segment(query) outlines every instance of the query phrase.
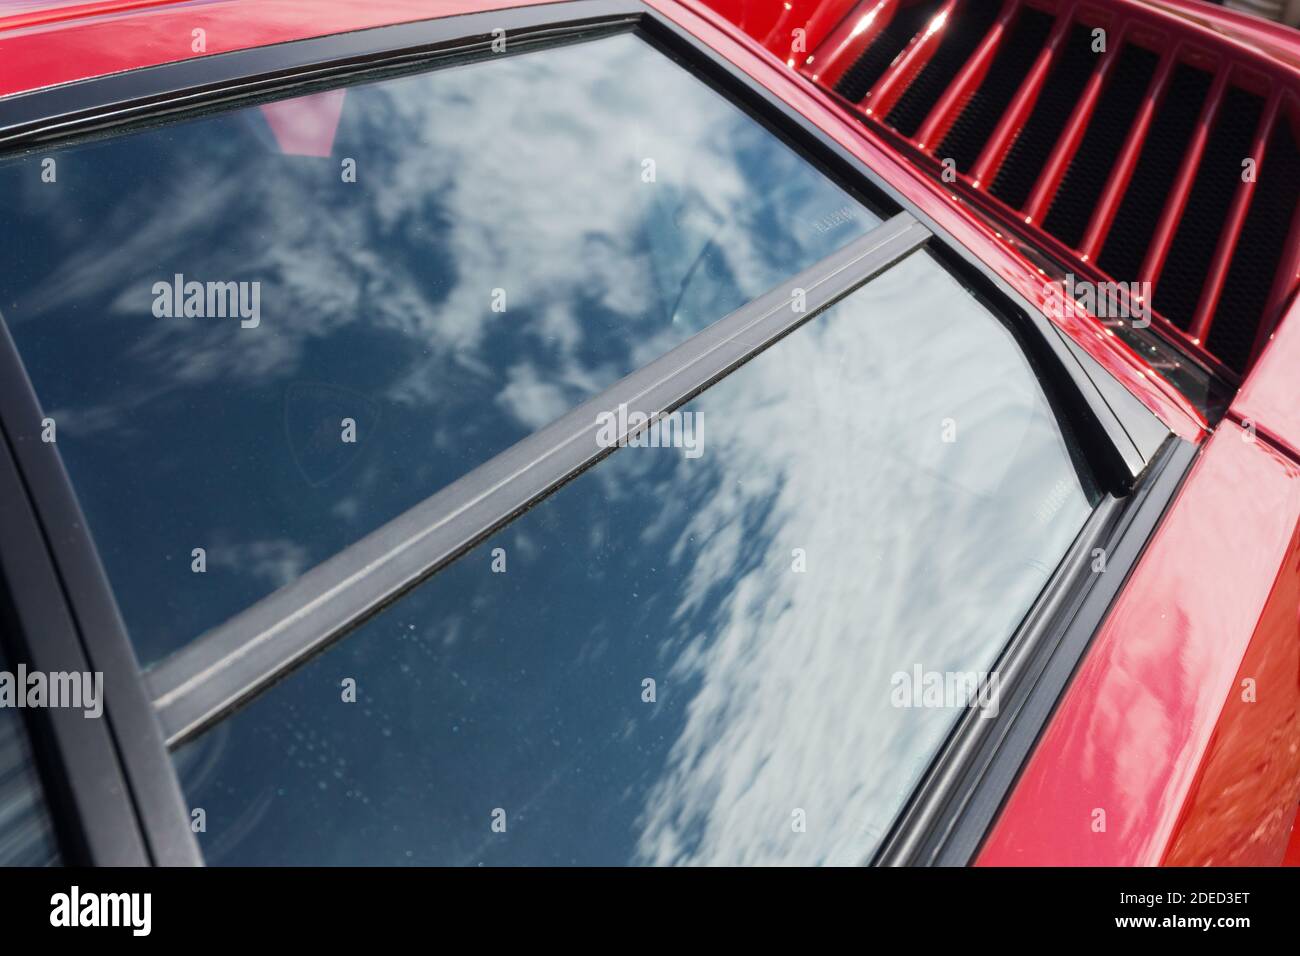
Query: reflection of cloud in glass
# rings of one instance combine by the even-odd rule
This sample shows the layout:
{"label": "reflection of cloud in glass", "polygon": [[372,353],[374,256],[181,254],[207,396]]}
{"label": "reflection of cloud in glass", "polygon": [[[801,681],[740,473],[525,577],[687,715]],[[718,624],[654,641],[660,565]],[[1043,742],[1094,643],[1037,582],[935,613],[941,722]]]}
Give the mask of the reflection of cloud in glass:
{"label": "reflection of cloud in glass", "polygon": [[[868,857],[955,717],[954,711],[891,708],[889,676],[917,664],[936,671],[987,669],[1085,518],[1089,506],[1046,405],[1013,338],[952,280],[917,255],[847,301],[834,319],[819,320],[780,345],[782,361],[723,382],[699,402],[713,425],[707,462],[717,473],[710,495],[701,495],[677,550],[691,565],[677,569],[686,587],[674,617],[682,633],[694,635],[673,667],[677,684],[699,683],[665,775],[646,797],[638,855],[649,863],[858,863]],[[835,380],[802,381],[790,369],[829,367],[828,356],[840,357]],[[942,444],[940,422],[950,416],[958,422],[958,441]],[[790,571],[794,548],[806,551],[808,572]],[[807,813],[806,833],[791,826],[796,807]],[[715,613],[706,610],[720,583],[728,586]]]}
{"label": "reflection of cloud in glass", "polygon": [[[126,234],[109,249],[94,245],[60,264],[35,294],[46,313],[88,299],[110,299],[110,312],[135,322],[148,315],[148,279],[180,250],[207,276],[249,276],[261,280],[271,328],[268,335],[231,335],[228,327],[152,322],[139,350],[150,366],[150,380],[136,383],[287,379],[299,369],[304,340],[327,334],[336,324],[359,321],[397,331],[433,354],[430,364],[453,361],[470,365],[490,326],[520,321],[489,309],[492,289],[506,288],[512,311],[542,310],[523,321],[563,354],[559,362],[546,355],[545,366],[582,362],[583,341],[603,330],[578,323],[572,307],[588,299],[618,322],[647,326],[648,283],[667,278],[675,299],[693,263],[660,261],[710,251],[734,284],[756,294],[774,282],[774,253],[795,253],[823,208],[801,212],[802,230],[778,238],[749,231],[756,176],[766,191],[791,194],[781,180],[803,164],[790,153],[767,156],[779,168],[756,170],[741,165],[767,135],[751,123],[717,125],[718,110],[682,110],[671,93],[698,95],[696,80],[675,70],[658,79],[669,87],[653,98],[632,84],[611,82],[638,41],[625,37],[537,56],[503,59],[357,89],[342,132],[359,154],[359,191],[375,189],[367,204],[333,206],[325,216],[308,214],[320,185],[317,177],[231,176],[219,167],[190,164],[168,183],[143,182],[105,232]],[[692,239],[647,249],[647,230],[660,218],[703,230]],[[442,397],[424,365],[401,383],[405,395],[422,388],[428,401]],[[454,276],[432,282],[419,272],[423,257],[454,263]],[[405,243],[400,262],[376,253],[386,240]],[[656,182],[641,182],[642,159],[656,161]],[[665,344],[652,338],[642,350],[652,358]],[[231,234],[213,246],[212,224]],[[689,316],[695,326],[720,316],[709,313]],[[563,121],[573,135],[556,137],[555,123]],[[519,153],[532,135],[538,148]],[[140,279],[123,285],[123,273]]]}
{"label": "reflection of cloud in glass", "polygon": [[265,579],[276,587],[282,587],[299,577],[306,568],[307,555],[304,549],[290,541],[270,540],[228,544],[220,542],[207,553],[208,563],[215,568],[224,568]]}
{"label": "reflection of cloud in glass", "polygon": [[[624,448],[559,490],[229,719],[182,750],[180,761],[211,759],[211,771],[183,777],[190,800],[211,810],[204,845],[213,863],[849,863],[868,857],[957,714],[890,707],[891,676],[899,670],[986,670],[1083,520],[1089,506],[1047,406],[1009,333],[925,255],[919,253],[814,320],[687,404],[708,422],[705,456],[686,460],[678,450]],[[331,705],[340,675],[356,675],[366,692],[356,709]],[[487,832],[484,815],[492,807],[510,808],[509,834]],[[957,442],[941,442],[943,418],[956,420]],[[646,676],[658,682],[655,703],[640,697]],[[499,547],[509,556],[508,574],[491,567]],[[803,549],[807,571],[793,571],[793,550]],[[806,813],[807,832],[793,830],[795,809]],[[519,378],[521,397],[538,384]]]}
{"label": "reflection of cloud in glass", "polygon": [[[30,159],[0,166],[0,185],[24,197],[19,209],[0,212],[3,234],[32,236],[30,245],[0,259],[0,296],[44,405],[61,410],[60,442],[135,640],[150,660],[267,594],[264,578],[217,588],[168,579],[163,556],[189,541],[291,539],[314,565],[699,329],[860,234],[878,221],[748,117],[635,36],[626,35],[382,81],[71,147],[61,152],[59,189],[30,190]],[[339,386],[373,404],[366,454],[346,469],[300,467],[301,450],[278,424],[301,383]],[[189,280],[260,282],[261,324],[254,330],[220,318],[153,318],[151,285],[178,274]],[[853,219],[826,233],[817,224],[848,205]],[[155,601],[161,576],[177,600],[170,609]],[[356,183],[343,181],[342,158],[356,159]],[[498,289],[505,295],[505,312],[491,308]],[[332,408],[320,426],[338,427]]]}

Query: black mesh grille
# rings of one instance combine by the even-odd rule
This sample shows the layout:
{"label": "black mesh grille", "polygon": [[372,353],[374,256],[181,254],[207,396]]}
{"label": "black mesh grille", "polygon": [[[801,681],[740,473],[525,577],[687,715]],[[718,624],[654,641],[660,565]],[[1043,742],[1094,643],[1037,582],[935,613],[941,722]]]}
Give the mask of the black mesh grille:
{"label": "black mesh grille", "polygon": [[[1300,214],[1300,137],[1284,115],[1272,130],[1253,195],[1204,346],[1233,370],[1244,373],[1262,321],[1266,300],[1281,266],[1293,217]],[[1265,102],[1259,95],[1229,86],[1218,109],[1157,285],[1153,308],[1183,331],[1188,331],[1241,178],[1242,162],[1250,153]],[[1096,262],[1101,270],[1120,281],[1136,281],[1204,108],[1214,77],[1202,69],[1177,63],[1152,117],[1135,166]],[[1128,42],[1112,53],[1118,57],[1041,228],[1072,248],[1079,247],[1160,63],[1160,55]],[[1024,208],[1099,62],[1090,26],[1072,23],[1029,115],[1010,147],[988,192],[1016,210]],[[1022,5],[977,88],[960,104],[958,115],[939,144],[927,146],[940,159],[952,159],[960,172],[968,174],[1043,50],[1057,20],[1050,14]],[[906,137],[914,137],[963,66],[986,36],[1004,5],[993,0],[968,0],[956,5],[928,62],[915,74],[884,119]],[[940,8],[941,0],[919,0],[902,7],[835,85],[836,93],[860,103]]]}
{"label": "black mesh grille", "polygon": [[1233,369],[1244,372],[1271,286],[1278,269],[1300,189],[1300,152],[1286,117],[1281,117],[1270,136],[1266,154],[1260,162],[1257,181],[1248,213],[1226,280],[1208,337],[1207,348]]}
{"label": "black mesh grille", "polygon": [[1242,181],[1242,160],[1248,156],[1262,107],[1259,97],[1236,88],[1229,88],[1219,109],[1216,124],[1209,137],[1191,191],[1156,289],[1154,307],[1182,330],[1188,329],[1233,197]]}
{"label": "black mesh grille", "polygon": [[1094,110],[1087,129],[1059,187],[1043,225],[1045,230],[1060,239],[1071,248],[1078,248],[1122,146],[1127,139],[1134,119],[1143,101],[1158,62],[1157,54],[1127,43],[1119,52],[1120,57]]}
{"label": "black mesh grille", "polygon": [[1090,29],[1075,23],[1066,37],[1030,116],[1008,153],[989,192],[1017,210],[1023,206],[1075,106],[1090,75],[1097,64],[1098,54],[1092,53]]}
{"label": "black mesh grille", "polygon": [[921,30],[938,7],[940,0],[924,0],[918,3],[899,9],[891,20],[873,40],[835,85],[835,92],[854,102],[860,102],[897,56]]}
{"label": "black mesh grille", "polygon": [[1211,81],[1210,74],[1181,63],[1176,67],[1164,96],[1154,116],[1132,177],[1112,224],[1098,261],[1099,266],[1109,274],[1124,281],[1136,281],[1156,225],[1186,152]]}
{"label": "black mesh grille", "polygon": [[959,171],[966,172],[974,163],[1037,58],[1054,22],[1050,15],[1028,8],[1022,8],[1012,28],[1004,38],[984,80],[974,92],[938,149],[936,156],[953,159]]}
{"label": "black mesh grille", "polygon": [[912,81],[887,116],[888,123],[908,138],[914,135],[948,86],[982,40],[998,15],[1000,5],[992,0],[978,0],[961,4],[955,8],[943,30],[939,44],[928,62]]}

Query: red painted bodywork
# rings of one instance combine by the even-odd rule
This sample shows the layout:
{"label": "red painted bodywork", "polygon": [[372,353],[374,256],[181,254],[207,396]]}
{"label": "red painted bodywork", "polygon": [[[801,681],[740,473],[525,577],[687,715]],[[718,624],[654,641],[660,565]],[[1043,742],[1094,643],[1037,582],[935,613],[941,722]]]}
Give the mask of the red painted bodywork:
{"label": "red painted bodywork", "polygon": [[[980,854],[979,864],[1142,864],[1277,863],[1300,855],[1293,832],[1300,793],[1300,346],[1300,325],[1292,303],[1213,437],[1197,410],[1134,352],[1086,314],[1048,315],[1180,436],[1205,447],[1097,636]],[[367,4],[330,0],[219,0],[184,3],[120,0],[103,4],[30,9],[0,20],[0,95],[193,57],[192,29],[206,30],[207,54],[421,19],[529,4],[534,0],[378,0]],[[841,0],[747,3],[736,0],[647,0],[657,9],[757,80],[877,172],[1032,302],[1046,306],[1044,276],[1020,248],[919,167],[918,159],[866,124],[824,87],[862,45],[842,21],[856,4]],[[1141,4],[1125,0],[1095,0],[1094,8],[1155,13],[1171,32],[1218,33],[1225,55],[1262,78],[1290,88],[1300,77],[1300,41],[1289,31],[1189,0]],[[298,130],[288,117],[282,133],[304,150],[320,149],[330,111],[327,99],[312,130]],[[1111,192],[1104,193],[1084,244],[1095,246],[1114,210]],[[818,82],[799,69],[795,30],[805,51],[825,46]],[[923,131],[933,140],[951,120],[955,103],[944,103]],[[998,155],[992,143],[974,169],[990,177]],[[1283,264],[1291,286],[1300,274],[1300,252]],[[1023,98],[1009,109],[1002,134],[1026,108]],[[1094,832],[1095,810],[1105,810],[1105,832]],[[1288,283],[1280,280],[1274,297],[1281,311]],[[1241,698],[1246,679],[1254,680],[1254,701]],[[974,63],[967,78],[973,84],[986,64]]]}
{"label": "red painted bodywork", "polygon": [[[1207,444],[1171,510],[1100,631],[981,854],[981,864],[1278,864],[1285,853],[1300,791],[1300,465],[1230,421],[1222,424]],[[1254,702],[1243,700],[1247,678],[1254,680]],[[1103,812],[1105,832],[1093,829]]]}
{"label": "red painted bodywork", "polygon": [[1265,349],[1257,365],[1238,393],[1232,407],[1234,413],[1241,419],[1263,429],[1291,448],[1300,450],[1300,353],[1300,321],[1285,322]]}
{"label": "red painted bodywork", "polygon": [[[81,4],[0,17],[0,96],[92,77],[208,55],[394,24],[490,10],[536,5],[545,0],[378,0],[374,3],[351,0],[202,0],[187,2],[110,0],[102,4]],[[194,30],[203,30],[204,53],[194,51]]]}

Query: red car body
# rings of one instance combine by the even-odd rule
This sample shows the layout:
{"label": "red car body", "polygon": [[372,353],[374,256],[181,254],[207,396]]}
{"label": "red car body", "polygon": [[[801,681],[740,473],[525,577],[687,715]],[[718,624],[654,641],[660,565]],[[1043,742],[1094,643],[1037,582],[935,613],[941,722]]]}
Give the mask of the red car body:
{"label": "red car body", "polygon": [[[1134,351],[1085,314],[1054,318],[1061,330],[1116,377],[1176,434],[1200,445],[1200,455],[1096,636],[977,857],[980,865],[1269,865],[1300,862],[1300,416],[1300,307],[1293,299],[1300,254],[1293,230],[1275,297],[1280,317],[1222,420],[1212,428],[1196,407]],[[163,0],[110,0],[93,4],[25,3],[0,19],[0,96],[196,57],[403,22],[533,4],[536,0],[309,0],[178,2]],[[856,42],[851,14],[891,6],[850,0],[804,0],[752,5],[741,0],[646,0],[652,6],[766,87],[878,173],[1031,302],[1043,303],[1043,272],[1024,249],[962,195],[935,178],[933,168],[859,116],[826,85],[848,62],[818,62],[819,77],[792,52],[793,29],[806,30],[801,49],[833,51]],[[1260,79],[1284,110],[1300,86],[1300,34],[1193,0],[1096,0],[1096,15],[1157,25],[1175,40],[1203,45]],[[1058,161],[1039,182],[1038,205],[1058,185],[1065,169]],[[1067,259],[1078,256],[1043,233],[1040,245]],[[1227,259],[1218,256],[1208,289],[1223,282]],[[923,132],[932,139],[950,116],[938,115]],[[1109,823],[1100,835],[1093,825],[1098,808]],[[204,50],[193,50],[196,30],[205,31]],[[935,114],[955,109],[959,90]],[[1066,137],[1083,134],[1077,119]],[[924,41],[908,56],[924,58]],[[967,79],[978,82],[979,63]]]}

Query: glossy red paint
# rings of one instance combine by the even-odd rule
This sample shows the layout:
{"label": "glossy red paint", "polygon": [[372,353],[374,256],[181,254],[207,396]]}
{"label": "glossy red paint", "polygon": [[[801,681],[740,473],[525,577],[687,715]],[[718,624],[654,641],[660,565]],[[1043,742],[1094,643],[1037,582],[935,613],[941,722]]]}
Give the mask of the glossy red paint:
{"label": "glossy red paint", "polygon": [[[1206,448],[1097,637],[978,858],[979,865],[1132,865],[1271,864],[1300,862],[1300,838],[1295,832],[1300,786],[1300,380],[1300,304],[1293,303],[1213,438]],[[1093,831],[1098,809],[1106,813],[1106,832]]]}
{"label": "glossy red paint", "polygon": [[67,22],[79,19],[131,10],[177,3],[179,0],[94,0],[84,3],[73,0],[52,0],[46,3],[24,3],[23,10],[2,16],[5,29],[14,30],[25,27],[52,23]]}
{"label": "glossy red paint", "polygon": [[[978,858],[979,865],[1278,864],[1284,857],[1300,789],[1300,464],[1226,421],[1210,440],[1094,642]],[[1094,831],[1099,811],[1104,813],[1105,831]]]}
{"label": "glossy red paint", "polygon": [[[127,70],[236,50],[399,23],[538,4],[546,0],[383,0],[367,4],[344,0],[214,0],[210,2],[183,2],[82,4],[0,18],[0,96]],[[203,30],[204,50],[196,52],[194,30]]]}
{"label": "glossy red paint", "polygon": [[[746,35],[753,38],[778,59],[788,62],[817,47],[856,5],[857,0],[774,0],[756,3],[751,0],[714,0],[709,6]],[[794,35],[795,29],[804,29],[802,38]],[[880,6],[892,4],[895,0],[881,0]]]}
{"label": "glossy red paint", "polygon": [[1300,811],[1298,811],[1291,832],[1291,838],[1282,865],[1290,867],[1300,867]]}
{"label": "glossy red paint", "polygon": [[1220,6],[1210,6],[1197,0],[1148,0],[1151,6],[1163,9],[1251,48],[1261,56],[1300,67],[1300,54],[1297,50],[1295,31],[1282,24]]}
{"label": "glossy red paint", "polygon": [[1292,449],[1300,453],[1300,298],[1291,306],[1277,331],[1263,352],[1254,370],[1234,399],[1230,412],[1239,420],[1264,430]]}

